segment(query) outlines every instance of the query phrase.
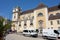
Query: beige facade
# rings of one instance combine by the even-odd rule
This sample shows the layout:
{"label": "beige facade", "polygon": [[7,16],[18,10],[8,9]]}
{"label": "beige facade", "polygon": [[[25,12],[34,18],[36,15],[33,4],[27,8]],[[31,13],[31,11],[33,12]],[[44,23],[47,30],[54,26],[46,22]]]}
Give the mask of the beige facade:
{"label": "beige facade", "polygon": [[[14,22],[12,23],[12,30],[17,30],[17,32],[22,32],[24,29],[28,29],[31,28],[31,27],[35,29],[53,28],[52,29],[58,29],[60,27],[60,16],[59,17],[56,16],[58,12],[60,14],[60,8],[58,8],[58,6],[56,6],[56,8],[55,8],[54,7],[52,8],[52,7],[50,8],[47,7],[46,5],[43,4],[39,4],[36,8],[22,12],[21,10],[19,7],[17,7],[13,9],[12,21]],[[51,25],[51,20],[53,24]],[[54,16],[51,16],[52,13]],[[57,24],[57,20],[59,23]],[[54,18],[54,16],[57,18]],[[50,16],[51,16],[51,17]]]}
{"label": "beige facade", "polygon": [[[60,23],[58,24],[57,20],[58,21],[59,20],[60,21],[60,19],[57,19],[55,20],[49,20],[49,28],[56,29],[56,30],[59,29],[60,25]],[[51,25],[51,21],[52,21],[53,25]]]}
{"label": "beige facade", "polygon": [[[49,23],[49,28],[58,29],[59,29],[60,25],[60,17],[58,18],[54,17],[56,18],[54,19],[53,17],[53,19],[48,21]],[[60,13],[60,10],[54,10],[56,11],[49,12],[49,16],[52,14],[55,16],[59,13]],[[51,24],[51,20],[53,24],[52,26]],[[59,25],[58,23],[59,20]],[[60,15],[60,14],[59,14],[59,15]]]}

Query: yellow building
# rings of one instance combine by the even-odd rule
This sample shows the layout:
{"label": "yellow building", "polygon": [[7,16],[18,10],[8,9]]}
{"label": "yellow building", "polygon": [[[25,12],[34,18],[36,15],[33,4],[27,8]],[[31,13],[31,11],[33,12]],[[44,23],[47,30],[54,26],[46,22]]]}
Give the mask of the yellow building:
{"label": "yellow building", "polygon": [[60,10],[59,5],[48,8],[45,4],[42,3],[40,4],[35,8],[30,10],[22,11],[24,12],[20,11],[23,10],[19,8],[21,7],[17,7],[13,9],[12,20],[13,21],[12,25],[11,29],[12,27],[12,30],[17,30],[17,32],[22,32],[24,28],[25,30],[27,28],[28,29],[32,27],[32,28],[37,29],[45,29],[46,28],[51,29],[49,28],[54,29],[59,29],[60,27]]}

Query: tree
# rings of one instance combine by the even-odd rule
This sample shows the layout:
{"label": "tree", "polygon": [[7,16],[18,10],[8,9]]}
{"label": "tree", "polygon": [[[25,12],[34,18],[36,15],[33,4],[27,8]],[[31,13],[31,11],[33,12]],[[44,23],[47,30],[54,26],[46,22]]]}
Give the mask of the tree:
{"label": "tree", "polygon": [[3,38],[3,32],[4,28],[3,23],[4,19],[2,19],[4,18],[0,19],[0,40],[4,39]]}
{"label": "tree", "polygon": [[3,18],[1,18],[0,21],[0,40],[3,40],[3,38],[5,34],[5,33],[9,28],[10,30],[11,25],[11,21],[4,25],[3,26],[3,22],[6,20]]}
{"label": "tree", "polygon": [[5,25],[4,26],[4,31],[6,31],[11,28],[11,22]]}

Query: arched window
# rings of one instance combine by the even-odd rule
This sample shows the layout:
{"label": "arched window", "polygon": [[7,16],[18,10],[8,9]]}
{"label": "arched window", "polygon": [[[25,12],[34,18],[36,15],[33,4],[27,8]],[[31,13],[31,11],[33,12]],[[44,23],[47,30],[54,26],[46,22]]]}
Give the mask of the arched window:
{"label": "arched window", "polygon": [[43,13],[39,13],[38,16],[43,16]]}

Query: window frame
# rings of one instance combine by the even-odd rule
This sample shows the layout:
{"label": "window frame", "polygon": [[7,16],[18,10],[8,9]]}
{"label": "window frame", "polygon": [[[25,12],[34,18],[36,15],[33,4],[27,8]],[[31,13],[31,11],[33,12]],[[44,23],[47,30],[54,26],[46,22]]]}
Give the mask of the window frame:
{"label": "window frame", "polygon": [[57,19],[57,24],[60,24],[60,21],[58,20]]}
{"label": "window frame", "polygon": [[14,16],[14,20],[16,18],[15,14]]}
{"label": "window frame", "polygon": [[43,13],[39,13],[38,16],[43,16]]}
{"label": "window frame", "polygon": [[53,27],[50,28],[53,29]]}
{"label": "window frame", "polygon": [[34,16],[32,16],[32,19],[34,19]]}
{"label": "window frame", "polygon": [[50,21],[50,24],[53,25],[53,21]]}
{"label": "window frame", "polygon": [[18,25],[21,26],[21,24]]}
{"label": "window frame", "polygon": [[58,31],[60,28],[60,27],[58,27]]}
{"label": "window frame", "polygon": [[30,25],[33,25],[33,19],[30,20]]}

